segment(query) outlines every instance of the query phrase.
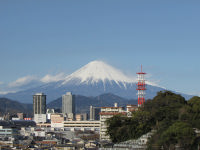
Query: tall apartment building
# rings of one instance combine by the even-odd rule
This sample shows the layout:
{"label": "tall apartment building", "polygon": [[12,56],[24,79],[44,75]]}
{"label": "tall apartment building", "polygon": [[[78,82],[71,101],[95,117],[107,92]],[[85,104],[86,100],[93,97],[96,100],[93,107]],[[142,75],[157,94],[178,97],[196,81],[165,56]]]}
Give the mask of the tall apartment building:
{"label": "tall apartment building", "polygon": [[37,94],[33,95],[33,105],[34,121],[37,123],[42,122],[46,122],[46,95],[43,93],[35,93]]}
{"label": "tall apartment building", "polygon": [[90,120],[99,120],[100,107],[98,107],[90,106]]}
{"label": "tall apartment building", "polygon": [[132,117],[132,112],[138,111],[138,107],[137,105],[133,105],[129,104],[126,106],[126,110],[122,107],[118,107],[117,102],[116,104],[115,102],[114,107],[101,107],[101,112],[99,113],[100,115],[100,140],[108,140],[109,142],[110,138],[107,134],[106,136],[107,127],[106,120],[114,116],[114,115],[121,114],[122,114],[128,117]]}
{"label": "tall apartment building", "polygon": [[45,93],[35,93],[37,94],[33,95],[33,110],[34,114],[46,114],[46,95],[43,94]]}
{"label": "tall apartment building", "polygon": [[68,119],[74,119],[75,115],[75,95],[71,95],[73,94],[71,92],[67,92],[66,94],[62,96],[62,113],[65,115],[67,115]]}
{"label": "tall apartment building", "polygon": [[124,109],[122,108],[124,107],[119,107],[118,108],[117,103],[115,103],[114,107],[101,107],[100,118],[100,140],[110,140],[110,138],[107,134],[106,136],[107,127],[106,120],[109,118],[113,117],[113,116],[118,114],[122,114],[126,115],[126,113]]}

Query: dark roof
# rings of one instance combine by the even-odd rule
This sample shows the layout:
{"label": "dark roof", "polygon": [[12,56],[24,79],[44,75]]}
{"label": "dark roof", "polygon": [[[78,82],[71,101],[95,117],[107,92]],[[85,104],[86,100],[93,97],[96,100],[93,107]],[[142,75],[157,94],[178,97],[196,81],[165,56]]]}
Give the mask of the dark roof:
{"label": "dark roof", "polygon": [[26,121],[22,120],[16,120],[8,121],[0,120],[0,126],[7,127],[14,127],[18,128],[23,127],[29,127],[30,126],[35,127],[36,125],[36,123],[35,122],[30,120]]}
{"label": "dark roof", "polygon": [[36,125],[35,121],[29,120],[13,120],[15,121],[11,121],[13,122],[15,126],[25,127],[29,127],[30,126],[35,127]]}
{"label": "dark roof", "polygon": [[0,120],[0,126],[6,127],[10,127],[11,125],[8,121]]}

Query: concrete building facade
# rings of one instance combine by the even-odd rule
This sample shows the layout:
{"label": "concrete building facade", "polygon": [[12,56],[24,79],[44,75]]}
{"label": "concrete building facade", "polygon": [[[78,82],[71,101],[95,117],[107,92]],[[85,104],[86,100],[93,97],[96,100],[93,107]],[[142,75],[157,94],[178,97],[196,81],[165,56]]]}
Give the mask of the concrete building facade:
{"label": "concrete building facade", "polygon": [[73,119],[75,116],[75,95],[71,95],[73,94],[71,92],[67,92],[66,94],[62,96],[62,112],[65,116],[66,114],[68,118]]}
{"label": "concrete building facade", "polygon": [[34,120],[36,123],[41,122],[46,122],[46,95],[43,93],[35,93],[37,94],[33,95],[33,106]]}
{"label": "concrete building facade", "polygon": [[33,113],[36,114],[46,114],[46,95],[43,93],[35,93],[37,94],[33,95]]}
{"label": "concrete building facade", "polygon": [[106,120],[114,116],[115,115],[119,114],[123,114],[126,115],[126,113],[124,109],[122,108],[124,107],[118,107],[116,103],[114,107],[101,107],[100,118],[100,140],[108,140],[109,142],[110,138],[107,134],[106,136],[107,127]]}
{"label": "concrete building facade", "polygon": [[[52,129],[50,130],[59,129],[67,131],[75,131],[79,130],[84,131],[95,131],[99,132],[100,128],[100,121],[87,121],[89,120],[85,121],[63,121],[63,117],[62,119],[61,116],[54,116],[56,118],[50,123],[38,123],[37,126],[40,127],[46,128],[48,127]],[[50,115],[52,116],[54,115]]]}
{"label": "concrete building facade", "polygon": [[51,127],[54,127],[57,128],[55,127],[59,128],[64,127],[64,119],[63,114],[51,114]]}
{"label": "concrete building facade", "polygon": [[100,107],[96,107],[90,106],[90,120],[99,120],[99,115],[101,108]]}

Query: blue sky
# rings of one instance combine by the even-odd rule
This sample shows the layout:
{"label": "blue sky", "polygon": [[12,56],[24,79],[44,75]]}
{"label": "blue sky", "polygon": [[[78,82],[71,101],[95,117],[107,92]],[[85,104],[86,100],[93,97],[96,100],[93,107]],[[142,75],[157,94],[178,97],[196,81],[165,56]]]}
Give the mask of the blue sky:
{"label": "blue sky", "polygon": [[171,0],[167,1],[155,0],[151,1],[145,0],[84,0],[70,1],[62,0],[58,1],[46,0],[12,0],[0,0],[0,7],[0,83],[9,83],[26,76],[37,76],[42,77],[48,74],[55,75],[61,73],[69,74],[93,60],[102,60],[126,73],[135,75],[135,72],[139,71],[141,63],[144,69],[149,75],[149,79],[168,89],[175,90],[190,94],[200,94],[199,83],[200,71],[199,67],[200,47],[200,8],[200,1],[191,1],[181,0],[175,1]]}

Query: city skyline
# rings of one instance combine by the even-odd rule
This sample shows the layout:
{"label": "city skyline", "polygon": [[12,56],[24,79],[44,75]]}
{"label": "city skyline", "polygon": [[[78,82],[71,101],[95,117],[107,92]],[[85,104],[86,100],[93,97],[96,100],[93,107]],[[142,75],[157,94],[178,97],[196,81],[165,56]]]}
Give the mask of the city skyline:
{"label": "city skyline", "polygon": [[74,2],[64,1],[60,1],[60,3],[53,1],[0,1],[0,16],[1,20],[0,29],[0,50],[1,54],[0,65],[1,72],[0,87],[0,93],[6,85],[13,85],[16,83],[22,83],[26,79],[30,80],[34,78],[40,79],[47,83],[54,80],[61,78],[73,72],[84,65],[94,60],[102,60],[110,64],[128,74],[136,77],[136,72],[140,71],[140,65],[143,64],[144,70],[148,76],[148,80],[156,82],[160,86],[173,90],[189,94],[200,95],[198,88],[198,84],[200,72],[198,69],[199,49],[200,22],[198,16],[200,13],[199,7],[200,2],[196,2],[180,1],[182,2],[166,1],[143,2],[137,1],[83,1]]}

